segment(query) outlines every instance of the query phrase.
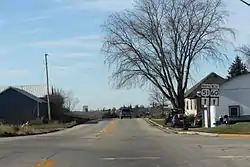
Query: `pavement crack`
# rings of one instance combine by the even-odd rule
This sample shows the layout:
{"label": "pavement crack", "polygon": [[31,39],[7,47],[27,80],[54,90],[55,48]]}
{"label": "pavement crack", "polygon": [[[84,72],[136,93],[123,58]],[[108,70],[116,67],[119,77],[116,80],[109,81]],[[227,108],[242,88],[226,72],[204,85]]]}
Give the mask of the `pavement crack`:
{"label": "pavement crack", "polygon": [[43,159],[47,160],[51,158],[57,154],[58,153],[60,152],[58,151],[59,152],[55,152],[52,154],[48,156],[47,156],[44,158]]}

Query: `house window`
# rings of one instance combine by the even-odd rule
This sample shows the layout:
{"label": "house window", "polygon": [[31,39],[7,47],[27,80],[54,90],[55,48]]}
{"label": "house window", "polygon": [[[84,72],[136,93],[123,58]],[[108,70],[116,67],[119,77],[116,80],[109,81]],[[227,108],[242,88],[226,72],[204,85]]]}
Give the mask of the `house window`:
{"label": "house window", "polygon": [[189,101],[187,99],[186,104],[187,111],[189,108]]}
{"label": "house window", "polygon": [[190,100],[190,107],[191,111],[193,107],[192,104],[192,100]]}
{"label": "house window", "polygon": [[239,105],[235,105],[233,106],[229,106],[229,116],[237,117],[240,116],[240,106]]}

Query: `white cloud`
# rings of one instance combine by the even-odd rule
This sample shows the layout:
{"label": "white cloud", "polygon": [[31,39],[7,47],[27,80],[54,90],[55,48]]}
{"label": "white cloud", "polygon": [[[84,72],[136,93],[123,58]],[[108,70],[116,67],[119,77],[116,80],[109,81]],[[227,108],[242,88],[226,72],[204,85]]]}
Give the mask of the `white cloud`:
{"label": "white cloud", "polygon": [[249,32],[250,26],[249,18],[250,14],[250,8],[241,2],[239,1],[231,1],[225,0],[227,7],[228,12],[229,10],[230,17],[229,17],[227,26],[236,29],[236,43],[239,44],[250,43],[250,30]]}
{"label": "white cloud", "polygon": [[28,74],[28,71],[24,69],[13,69],[5,71],[3,75],[6,76],[16,77],[20,77],[24,76]]}
{"label": "white cloud", "polygon": [[[46,47],[51,46],[61,46],[59,47],[66,46],[86,46],[86,45],[91,47],[91,44],[89,40],[101,39],[101,36],[95,35],[89,35],[85,36],[80,36],[63,39],[57,40],[42,41],[34,42],[27,44],[29,46]],[[86,41],[86,40],[88,40],[87,44]],[[95,44],[94,44],[95,46],[97,45]]]}
{"label": "white cloud", "polygon": [[4,19],[0,19],[0,25],[4,25],[6,22]]}
{"label": "white cloud", "polygon": [[25,23],[32,22],[36,21],[43,20],[50,18],[49,16],[45,15],[44,16],[40,16],[28,18],[21,21],[21,22]]}
{"label": "white cloud", "polygon": [[10,54],[10,50],[6,48],[0,48],[0,57],[5,57]]}
{"label": "white cloud", "polygon": [[37,28],[33,29],[22,32],[22,34],[28,35],[35,34],[41,31],[41,28]]}
{"label": "white cloud", "polygon": [[88,54],[83,52],[80,52],[76,53],[69,53],[64,55],[63,57],[70,58],[83,57],[89,56],[88,55]]}
{"label": "white cloud", "polygon": [[70,70],[71,67],[69,66],[65,66],[61,65],[63,66],[59,65],[54,66],[50,67],[53,69],[51,70],[56,70],[57,72],[60,71],[66,71]]}
{"label": "white cloud", "polygon": [[64,8],[73,9],[86,10],[90,10],[107,11],[120,11],[132,7],[133,0],[56,0],[58,3],[64,6]]}

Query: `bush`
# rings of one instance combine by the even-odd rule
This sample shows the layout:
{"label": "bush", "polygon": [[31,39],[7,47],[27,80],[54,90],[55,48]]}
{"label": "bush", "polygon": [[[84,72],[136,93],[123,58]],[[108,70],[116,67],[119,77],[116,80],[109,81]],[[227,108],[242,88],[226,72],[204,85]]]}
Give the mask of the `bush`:
{"label": "bush", "polygon": [[43,124],[43,121],[41,120],[32,120],[28,122],[30,123],[28,124],[32,125]]}
{"label": "bush", "polygon": [[193,123],[195,119],[195,116],[193,115],[189,115],[188,117],[187,115],[187,120],[189,123]]}
{"label": "bush", "polygon": [[119,116],[115,113],[111,113],[110,111],[105,113],[104,114],[102,117],[103,118],[117,118]]}
{"label": "bush", "polygon": [[18,125],[13,125],[12,128],[15,133],[19,131],[20,131],[20,126]]}

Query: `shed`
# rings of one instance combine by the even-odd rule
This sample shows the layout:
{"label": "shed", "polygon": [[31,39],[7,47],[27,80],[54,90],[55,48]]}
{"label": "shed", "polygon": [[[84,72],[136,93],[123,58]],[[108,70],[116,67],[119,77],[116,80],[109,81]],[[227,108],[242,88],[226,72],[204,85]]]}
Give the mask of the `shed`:
{"label": "shed", "polygon": [[47,102],[26,91],[15,87],[8,87],[8,88],[1,92],[0,95],[0,119],[8,123],[15,124],[21,123],[43,117],[47,117]]}

